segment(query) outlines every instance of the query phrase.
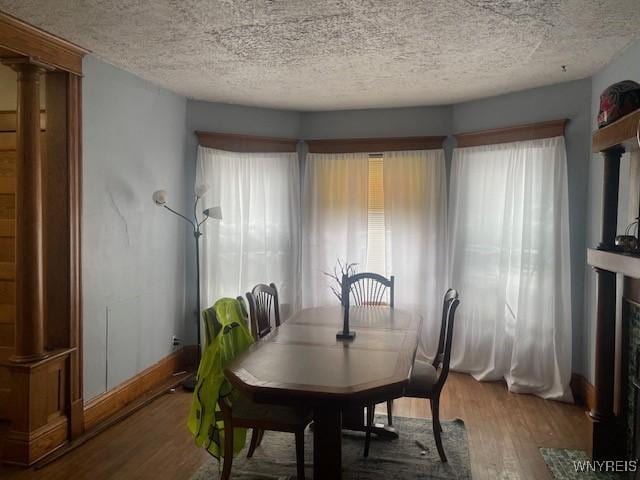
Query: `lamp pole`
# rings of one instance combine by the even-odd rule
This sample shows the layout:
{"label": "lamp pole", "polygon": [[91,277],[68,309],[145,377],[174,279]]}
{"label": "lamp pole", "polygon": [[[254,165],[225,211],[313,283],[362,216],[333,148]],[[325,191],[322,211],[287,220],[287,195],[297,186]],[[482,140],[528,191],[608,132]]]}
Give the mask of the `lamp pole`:
{"label": "lamp pole", "polygon": [[[166,192],[162,190],[154,192],[153,199],[155,203],[181,218],[190,224],[192,228],[195,241],[196,261],[196,284],[197,302],[196,309],[197,341],[197,350],[196,363],[199,367],[201,356],[201,330],[200,323],[201,303],[200,280],[200,251],[199,242],[202,235],[201,226],[210,218],[221,220],[222,216],[220,207],[214,207],[203,210],[204,218],[199,222],[197,212],[198,204],[201,198],[207,190],[207,186],[200,186],[196,188],[196,198],[193,209],[193,220],[166,205],[167,200],[167,196]],[[194,376],[184,381],[181,385],[187,390],[194,391],[198,379]]]}

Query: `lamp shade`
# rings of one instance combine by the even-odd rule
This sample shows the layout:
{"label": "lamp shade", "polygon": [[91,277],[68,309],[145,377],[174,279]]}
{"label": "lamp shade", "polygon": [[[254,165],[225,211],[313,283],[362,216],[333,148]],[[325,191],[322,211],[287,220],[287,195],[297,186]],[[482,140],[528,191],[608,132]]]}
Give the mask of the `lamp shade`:
{"label": "lamp shade", "polygon": [[203,213],[209,218],[220,220],[222,220],[222,213],[221,208],[220,206],[216,206],[204,210]]}
{"label": "lamp shade", "polygon": [[204,183],[206,184],[202,184],[197,186],[196,185],[195,192],[196,197],[200,198],[207,192],[209,188],[208,184]]}
{"label": "lamp shade", "polygon": [[161,206],[166,204],[167,202],[167,192],[164,190],[158,190],[153,193],[152,198],[156,205]]}

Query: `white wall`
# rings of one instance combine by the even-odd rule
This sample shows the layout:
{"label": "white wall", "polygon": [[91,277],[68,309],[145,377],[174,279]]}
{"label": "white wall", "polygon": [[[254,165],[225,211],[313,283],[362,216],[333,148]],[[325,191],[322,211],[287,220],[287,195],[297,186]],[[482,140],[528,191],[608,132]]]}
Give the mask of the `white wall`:
{"label": "white wall", "polygon": [[185,324],[194,321],[185,301],[185,241],[188,237],[186,224],[154,204],[151,199],[152,191],[163,188],[168,191],[171,204],[180,210],[184,208],[188,190],[193,191],[193,181],[185,169],[186,119],[186,100],[92,57],[84,60],[83,103],[83,299],[84,395],[85,401],[124,381],[171,353],[170,338],[174,334],[184,339]]}

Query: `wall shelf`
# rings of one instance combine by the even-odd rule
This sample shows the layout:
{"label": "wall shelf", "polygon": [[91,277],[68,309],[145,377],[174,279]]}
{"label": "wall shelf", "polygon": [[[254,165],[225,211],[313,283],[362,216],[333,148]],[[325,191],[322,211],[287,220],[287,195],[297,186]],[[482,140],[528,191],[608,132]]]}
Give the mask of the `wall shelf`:
{"label": "wall shelf", "polygon": [[632,278],[640,279],[640,255],[636,255],[624,253],[593,249],[587,249],[587,263],[592,266],[604,270],[612,272],[619,273]]}
{"label": "wall shelf", "polygon": [[599,152],[619,146],[624,146],[627,151],[638,149],[638,144],[636,138],[637,133],[640,122],[640,108],[623,117],[607,126],[595,131],[592,136],[592,152]]}

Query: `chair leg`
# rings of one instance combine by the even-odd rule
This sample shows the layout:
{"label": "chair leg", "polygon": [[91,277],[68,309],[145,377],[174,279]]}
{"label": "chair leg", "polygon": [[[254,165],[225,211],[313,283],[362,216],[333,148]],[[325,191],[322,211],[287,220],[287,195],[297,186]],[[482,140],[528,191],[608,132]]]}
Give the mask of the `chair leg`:
{"label": "chair leg", "polygon": [[387,403],[387,410],[388,424],[390,427],[393,423],[393,412],[392,414],[393,406],[393,400],[389,400],[385,403]]}
{"label": "chair leg", "polygon": [[438,425],[438,429],[442,434],[443,430],[440,421],[439,416],[438,414],[437,418],[433,412],[434,410],[434,406],[433,399],[431,398],[429,399],[432,413],[432,417],[433,419],[437,419]]}
{"label": "chair leg", "polygon": [[253,455],[257,446],[260,433],[259,429],[254,428],[252,431],[251,439],[250,444],[247,455],[247,458],[251,458]]}
{"label": "chair leg", "polygon": [[230,421],[229,423],[228,421],[224,423],[224,445],[223,464],[223,468],[221,473],[220,480],[229,480],[231,475],[231,471],[233,459],[233,447],[234,441],[233,428]]}
{"label": "chair leg", "polygon": [[304,447],[304,429],[295,433],[296,453],[297,475],[297,480],[305,480],[305,470]]}
{"label": "chair leg", "polygon": [[435,398],[431,401],[432,405],[433,429],[435,440],[436,445],[440,458],[443,463],[447,462],[447,458],[443,448],[441,436],[441,427],[439,417],[439,398]]}
{"label": "chair leg", "polygon": [[365,406],[366,418],[366,426],[365,439],[364,458],[368,457],[370,445],[371,436],[373,421],[375,410],[375,404]]}
{"label": "chair leg", "polygon": [[256,447],[257,446],[258,448],[261,444],[264,436],[264,433],[265,431],[261,429],[260,431],[259,429],[259,434]]}

